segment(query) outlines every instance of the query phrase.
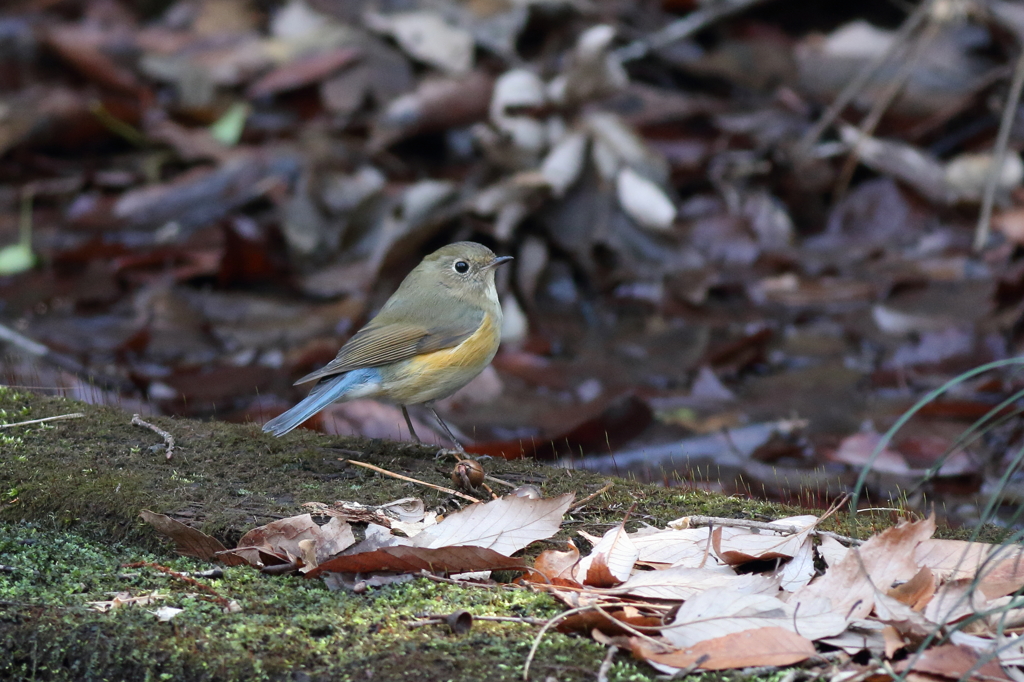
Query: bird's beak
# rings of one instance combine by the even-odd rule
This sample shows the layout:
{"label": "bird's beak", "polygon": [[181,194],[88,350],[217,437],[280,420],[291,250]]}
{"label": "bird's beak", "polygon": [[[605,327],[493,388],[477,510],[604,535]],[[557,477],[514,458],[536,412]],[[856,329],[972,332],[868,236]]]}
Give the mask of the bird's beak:
{"label": "bird's beak", "polygon": [[485,265],[483,269],[492,269],[497,267],[514,259],[512,256],[500,256],[495,258],[489,263]]}

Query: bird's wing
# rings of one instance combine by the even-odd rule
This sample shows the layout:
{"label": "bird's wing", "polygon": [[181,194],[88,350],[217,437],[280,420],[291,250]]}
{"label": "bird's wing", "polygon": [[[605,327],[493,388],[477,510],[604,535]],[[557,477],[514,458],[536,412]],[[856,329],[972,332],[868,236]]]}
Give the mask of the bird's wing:
{"label": "bird's wing", "polygon": [[461,314],[458,320],[436,321],[429,329],[424,325],[401,323],[389,323],[379,324],[376,319],[359,331],[343,346],[334,360],[322,368],[297,380],[296,385],[359,368],[375,367],[410,358],[422,354],[456,346],[474,334],[483,322],[484,310],[476,310],[471,314]]}

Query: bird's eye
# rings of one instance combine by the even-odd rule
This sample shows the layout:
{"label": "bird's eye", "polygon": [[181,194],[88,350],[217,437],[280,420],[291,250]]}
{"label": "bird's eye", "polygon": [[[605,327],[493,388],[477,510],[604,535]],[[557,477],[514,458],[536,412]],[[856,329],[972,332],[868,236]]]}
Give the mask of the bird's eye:
{"label": "bird's eye", "polygon": [[468,271],[470,267],[468,263],[464,261],[460,260],[456,261],[453,267],[457,273],[464,274]]}

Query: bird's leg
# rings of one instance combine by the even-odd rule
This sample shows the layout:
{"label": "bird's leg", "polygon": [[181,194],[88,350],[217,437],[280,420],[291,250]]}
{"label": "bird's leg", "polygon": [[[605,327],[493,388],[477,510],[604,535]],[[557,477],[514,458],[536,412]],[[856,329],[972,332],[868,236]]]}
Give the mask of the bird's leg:
{"label": "bird's leg", "polygon": [[437,413],[433,406],[428,404],[427,406],[446,434],[453,443],[457,452],[461,454],[465,454],[464,448],[441,417]]}
{"label": "bird's leg", "polygon": [[406,405],[401,405],[402,412],[406,422],[407,426],[412,437],[417,443],[422,444],[422,442],[418,436],[415,431],[409,414]]}

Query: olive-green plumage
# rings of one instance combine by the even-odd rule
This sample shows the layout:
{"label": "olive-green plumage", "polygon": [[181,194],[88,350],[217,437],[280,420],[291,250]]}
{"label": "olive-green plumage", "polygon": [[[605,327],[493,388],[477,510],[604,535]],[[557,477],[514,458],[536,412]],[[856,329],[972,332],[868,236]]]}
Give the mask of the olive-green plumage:
{"label": "olive-green plumage", "polygon": [[334,360],[324,367],[300,379],[296,384],[318,381],[309,397],[287,412],[266,424],[263,429],[281,436],[332,402],[368,397],[403,405],[426,403],[451,395],[477,375],[490,363],[499,345],[502,316],[494,281],[495,268],[511,258],[497,257],[488,247],[472,242],[459,242],[444,247],[427,256],[405,279],[376,316],[345,343]]}

